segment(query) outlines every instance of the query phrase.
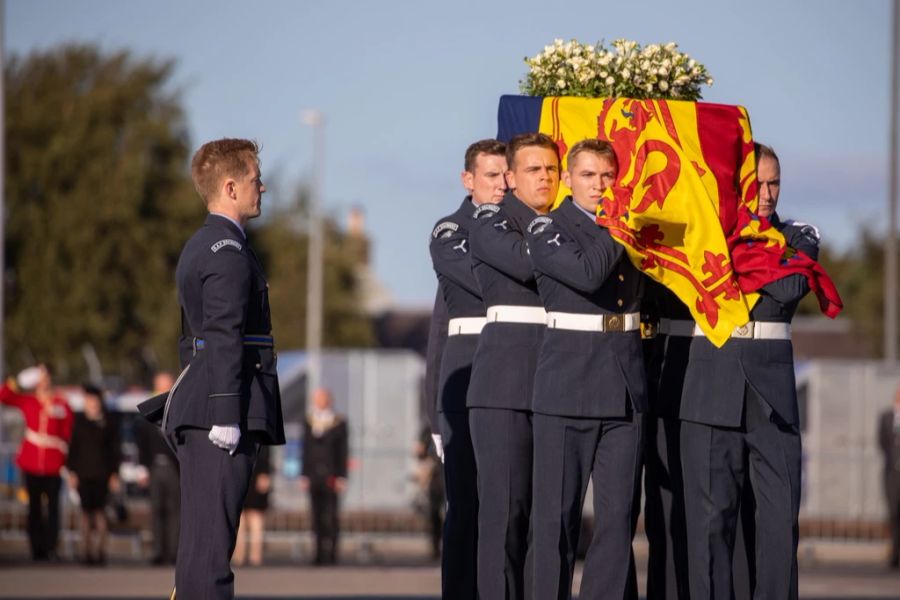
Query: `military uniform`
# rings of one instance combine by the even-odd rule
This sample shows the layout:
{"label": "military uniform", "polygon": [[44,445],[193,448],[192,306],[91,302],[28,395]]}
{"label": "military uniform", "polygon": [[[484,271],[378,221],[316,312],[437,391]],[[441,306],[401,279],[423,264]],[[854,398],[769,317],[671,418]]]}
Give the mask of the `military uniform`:
{"label": "military uniform", "polygon": [[[760,299],[750,314],[751,323],[735,331],[722,348],[716,348],[707,338],[696,335],[692,341],[680,409],[682,461],[685,491],[691,597],[696,598],[732,598],[732,554],[738,512],[747,469],[756,501],[756,597],[771,599],[798,597],[797,563],[798,519],[800,496],[801,449],[790,327],[798,302],[810,290],[805,276],[794,273],[762,287]],[[775,213],[769,221],[785,235],[788,245],[816,259],[818,255],[818,233],[810,226],[782,222]]]}
{"label": "military uniform", "polygon": [[442,540],[442,597],[448,599],[476,598],[478,503],[476,465],[468,419],[466,400],[473,360],[480,332],[485,322],[485,309],[480,290],[472,270],[468,235],[476,207],[468,196],[456,211],[438,222],[432,231],[430,252],[439,283],[439,290],[449,318],[444,334],[446,342],[440,355],[439,381],[437,386],[436,407],[444,454],[444,488],[448,500]]}
{"label": "military uniform", "polygon": [[581,521],[581,512],[589,480],[594,482],[594,532],[585,560],[580,599],[637,597],[631,544],[635,527],[642,447],[642,413],[647,410],[646,385],[640,334],[640,298],[644,279],[625,256],[624,248],[612,239],[607,229],[596,224],[592,215],[567,198],[554,212],[534,220],[528,230],[529,249],[536,269],[538,286],[547,314],[547,325],[535,375],[533,404],[534,420],[533,550],[535,568],[533,598],[572,598],[572,580]]}
{"label": "military uniform", "polygon": [[515,600],[527,596],[526,581],[530,581],[530,567],[525,564],[529,544],[532,485],[532,422],[531,403],[534,373],[545,326],[546,315],[538,293],[532,264],[523,234],[536,213],[512,194],[507,194],[500,204],[479,206],[469,236],[472,265],[486,309],[487,322],[478,340],[467,396],[471,434],[476,457],[479,501],[478,528],[478,595],[483,599],[506,598]]}
{"label": "military uniform", "polygon": [[[176,451],[181,475],[181,522],[176,570],[176,588],[180,598],[233,598],[233,577],[229,560],[234,549],[241,509],[246,495],[259,444],[284,444],[284,435],[275,354],[272,339],[267,285],[262,269],[238,226],[224,216],[209,214],[203,227],[185,244],[175,273],[182,312],[182,335],[178,344],[183,370],[170,394],[162,425]],[[239,424],[242,435],[233,455],[213,444],[207,437],[213,425]]]}
{"label": "military uniform", "polygon": [[644,483],[645,491],[644,526],[648,541],[647,600],[688,598],[687,554],[678,412],[694,325],[689,309],[667,288],[646,277],[645,309],[654,327],[655,337],[645,340],[645,360],[647,364],[649,411],[645,419]]}

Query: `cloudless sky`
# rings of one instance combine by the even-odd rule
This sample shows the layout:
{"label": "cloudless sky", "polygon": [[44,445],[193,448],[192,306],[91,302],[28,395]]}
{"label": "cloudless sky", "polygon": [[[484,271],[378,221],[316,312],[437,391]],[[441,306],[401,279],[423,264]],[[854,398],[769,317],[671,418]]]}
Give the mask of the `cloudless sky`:
{"label": "cloudless sky", "polygon": [[19,55],[69,42],[93,42],[108,50],[130,49],[137,55],[177,60],[172,85],[181,95],[194,145],[222,136],[253,137],[263,144],[263,168],[280,182],[263,201],[275,203],[310,172],[312,132],[299,121],[302,108],[318,108],[326,117],[324,200],[327,210],[342,220],[350,205],[363,205],[373,246],[374,271],[400,305],[428,306],[433,298],[435,283],[426,243],[434,221],[455,209],[465,193],[459,182],[463,151],[471,141],[495,135],[499,95],[516,92],[526,69],[523,60],[557,38],[594,42],[624,37],[643,44],[673,42],[708,67],[716,82],[704,91],[704,100],[747,106],[756,139],[773,145],[781,156],[783,180],[779,214],[819,225],[825,242],[847,248],[862,224],[882,231],[887,199],[891,3],[887,0],[756,1],[605,2],[600,0],[551,2],[300,0],[219,1],[205,0],[7,0],[4,27],[6,53]]}

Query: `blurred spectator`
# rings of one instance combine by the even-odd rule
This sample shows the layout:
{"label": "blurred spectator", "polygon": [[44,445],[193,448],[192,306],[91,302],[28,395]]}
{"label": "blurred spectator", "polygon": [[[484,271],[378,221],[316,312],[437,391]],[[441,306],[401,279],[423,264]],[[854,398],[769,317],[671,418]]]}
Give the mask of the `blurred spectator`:
{"label": "blurred spectator", "polygon": [[60,471],[65,462],[72,430],[73,415],[65,399],[55,394],[52,382],[51,371],[48,365],[41,364],[22,371],[16,380],[10,380],[0,388],[0,403],[18,408],[22,411],[25,423],[25,433],[17,458],[17,464],[23,472],[29,499],[28,532],[32,556],[35,561],[55,559],[59,530],[59,497],[61,484]]}
{"label": "blurred spectator", "polygon": [[106,548],[108,525],[105,509],[111,492],[118,493],[120,488],[118,473],[121,457],[121,446],[118,420],[108,413],[103,401],[103,393],[97,386],[83,385],[84,397],[83,413],[77,415],[74,422],[67,463],[70,488],[77,490],[81,505],[82,563],[101,565],[106,564]]}
{"label": "blurred spectator", "polygon": [[437,454],[435,446],[432,442],[431,429],[426,425],[422,431],[420,437],[415,446],[415,455],[417,460],[416,481],[419,489],[418,493],[417,508],[425,517],[428,523],[433,559],[438,560],[441,554],[441,543],[443,527],[445,500],[445,495],[442,463]]}
{"label": "blurred spectator", "polygon": [[339,526],[338,497],[347,487],[348,431],[346,418],[333,412],[331,393],[324,389],[316,389],[312,395],[313,406],[304,425],[303,450],[303,464],[301,486],[309,490],[316,547],[315,566],[337,563]]}
{"label": "blurred spectator", "polygon": [[246,547],[249,542],[249,565],[254,566],[260,566],[263,561],[263,549],[265,522],[265,514],[268,507],[268,501],[272,486],[271,481],[270,447],[266,445],[261,445],[255,464],[250,486],[241,516],[235,550],[232,557],[232,563],[236,566],[241,566],[245,563],[246,553]]}
{"label": "blurred spectator", "polygon": [[[175,456],[163,437],[160,428],[144,419],[137,419],[135,433],[139,462],[142,467],[138,482],[142,488],[149,489],[154,551],[152,561],[153,565],[175,564],[178,543],[180,510],[180,489],[178,464]],[[172,373],[160,372],[155,375],[153,383],[153,395],[160,394],[171,389],[174,383]]]}
{"label": "blurred spectator", "polygon": [[890,524],[891,546],[889,564],[891,569],[900,569],[900,389],[895,393],[894,406],[881,414],[879,424],[879,441],[884,457],[884,483]]}

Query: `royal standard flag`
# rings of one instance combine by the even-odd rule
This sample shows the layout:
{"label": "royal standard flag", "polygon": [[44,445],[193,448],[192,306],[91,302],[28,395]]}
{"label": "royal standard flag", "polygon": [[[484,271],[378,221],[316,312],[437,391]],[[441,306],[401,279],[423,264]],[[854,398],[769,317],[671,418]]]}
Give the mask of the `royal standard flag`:
{"label": "royal standard flag", "polygon": [[[500,101],[498,138],[505,141],[522,132],[543,131],[558,143],[564,165],[568,148],[587,137],[611,142],[620,165],[615,186],[608,191],[598,212],[598,220],[626,248],[631,261],[637,267],[673,291],[688,306],[696,322],[715,345],[722,346],[736,327],[745,324],[758,297],[754,290],[784,274],[754,269],[752,282],[743,285],[732,261],[731,248],[738,248],[744,258],[764,253],[767,265],[780,258],[787,248],[783,236],[773,227],[758,227],[759,217],[751,224],[746,217],[755,213],[757,200],[756,166],[749,118],[743,107],[684,101],[503,96]],[[561,185],[558,201],[571,193]],[[760,265],[760,260],[750,259],[741,264]],[[748,244],[743,236],[752,234],[753,242]]]}

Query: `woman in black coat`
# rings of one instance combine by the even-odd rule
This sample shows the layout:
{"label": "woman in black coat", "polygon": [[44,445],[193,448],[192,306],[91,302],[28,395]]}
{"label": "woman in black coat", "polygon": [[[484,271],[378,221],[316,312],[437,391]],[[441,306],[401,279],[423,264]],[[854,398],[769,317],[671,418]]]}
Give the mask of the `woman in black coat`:
{"label": "woman in black coat", "polygon": [[118,492],[120,486],[118,471],[121,458],[121,451],[118,422],[109,415],[104,407],[102,390],[92,385],[84,385],[84,408],[81,414],[76,415],[68,456],[69,485],[78,492],[82,509],[81,520],[83,562],[87,564],[105,564],[108,525],[105,510],[110,491]]}

